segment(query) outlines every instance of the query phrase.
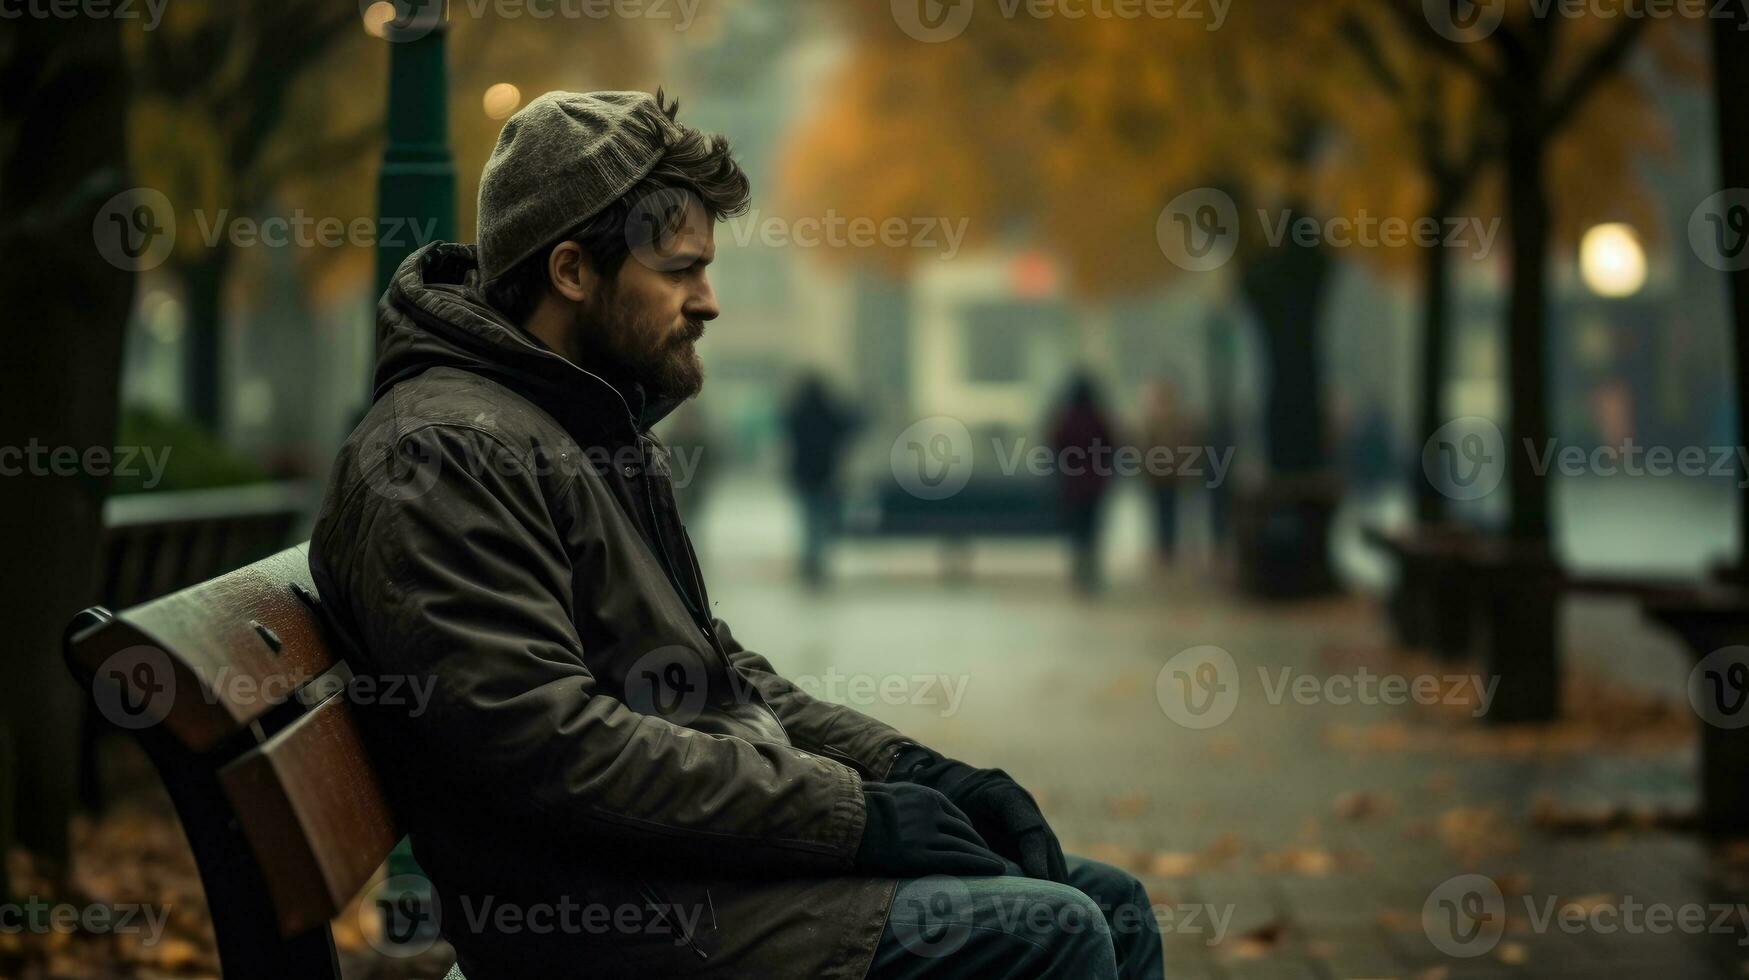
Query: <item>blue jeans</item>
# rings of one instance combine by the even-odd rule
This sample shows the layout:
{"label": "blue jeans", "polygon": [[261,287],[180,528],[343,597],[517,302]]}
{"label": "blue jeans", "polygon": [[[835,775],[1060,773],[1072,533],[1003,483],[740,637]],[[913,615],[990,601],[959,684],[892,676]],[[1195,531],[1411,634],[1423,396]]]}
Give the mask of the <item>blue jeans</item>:
{"label": "blue jeans", "polygon": [[1160,932],[1144,887],[1132,876],[1116,867],[1070,855],[1067,859],[1068,885],[1019,876],[1018,866],[1011,866],[1008,876],[985,878],[930,877],[900,883],[869,972],[869,978],[1029,978],[1060,977],[1093,980],[1162,980],[1164,969]]}

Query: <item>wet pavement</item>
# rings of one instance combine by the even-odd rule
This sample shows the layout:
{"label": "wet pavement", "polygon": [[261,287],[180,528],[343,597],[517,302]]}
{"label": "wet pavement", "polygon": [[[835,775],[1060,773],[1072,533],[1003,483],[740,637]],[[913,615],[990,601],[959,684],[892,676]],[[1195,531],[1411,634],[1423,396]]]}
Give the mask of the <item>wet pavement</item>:
{"label": "wet pavement", "polygon": [[1112,585],[1094,600],[1066,589],[1067,558],[1047,543],[979,546],[969,578],[944,579],[938,550],[928,543],[858,543],[837,549],[832,588],[812,593],[790,578],[791,533],[780,512],[738,509],[735,522],[704,520],[700,534],[715,606],[744,642],[818,694],[860,707],[956,758],[1007,769],[1035,792],[1067,847],[1132,869],[1147,883],[1166,931],[1171,977],[1358,977],[1587,976],[1734,977],[1749,974],[1748,850],[1693,834],[1695,725],[1684,696],[1689,658],[1624,601],[1585,600],[1567,608],[1567,716],[1553,725],[1515,729],[1486,724],[1488,682],[1472,670],[1394,648],[1375,600],[1365,595],[1294,605],[1259,605],[1234,596],[1209,564],[1150,571],[1121,514],[1113,528]]}

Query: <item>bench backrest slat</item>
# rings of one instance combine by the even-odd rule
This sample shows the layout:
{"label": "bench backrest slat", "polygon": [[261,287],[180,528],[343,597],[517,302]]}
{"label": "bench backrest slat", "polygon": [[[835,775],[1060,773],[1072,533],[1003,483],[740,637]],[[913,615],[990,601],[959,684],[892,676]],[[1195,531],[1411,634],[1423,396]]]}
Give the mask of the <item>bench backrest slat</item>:
{"label": "bench backrest slat", "polygon": [[[77,617],[67,639],[66,661],[102,706],[120,686],[121,702],[134,706],[151,704],[157,723],[132,728],[157,765],[195,847],[228,976],[325,975],[333,952],[327,924],[366,883],[401,835],[340,684],[349,673],[330,643],[308,567],[307,545],[299,545],[229,573],[120,612],[92,609]],[[298,956],[280,960],[261,944],[275,934]],[[250,892],[238,880],[255,881]]]}

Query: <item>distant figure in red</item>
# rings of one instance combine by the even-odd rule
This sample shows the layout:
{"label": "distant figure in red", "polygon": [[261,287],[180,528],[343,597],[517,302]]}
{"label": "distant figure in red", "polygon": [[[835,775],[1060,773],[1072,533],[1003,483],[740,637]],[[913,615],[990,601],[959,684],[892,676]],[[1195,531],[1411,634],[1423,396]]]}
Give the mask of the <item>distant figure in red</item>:
{"label": "distant figure in red", "polygon": [[1077,586],[1086,594],[1097,591],[1101,583],[1098,543],[1101,507],[1113,473],[1113,455],[1116,445],[1115,435],[1104,410],[1095,380],[1084,371],[1071,378],[1065,397],[1053,414],[1049,438],[1054,453],[1064,525],[1074,550],[1074,577]]}

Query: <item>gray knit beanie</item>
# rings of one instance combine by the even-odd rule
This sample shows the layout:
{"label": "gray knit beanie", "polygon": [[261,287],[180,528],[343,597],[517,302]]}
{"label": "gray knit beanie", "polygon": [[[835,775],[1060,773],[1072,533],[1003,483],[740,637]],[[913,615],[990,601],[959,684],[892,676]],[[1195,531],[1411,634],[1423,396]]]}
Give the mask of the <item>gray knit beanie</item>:
{"label": "gray knit beanie", "polygon": [[481,176],[478,201],[478,258],[481,281],[489,281],[503,275],[524,259],[567,234],[625,194],[654,167],[680,131],[651,94],[632,91],[580,93],[556,91],[542,95],[514,114],[505,124]]}

